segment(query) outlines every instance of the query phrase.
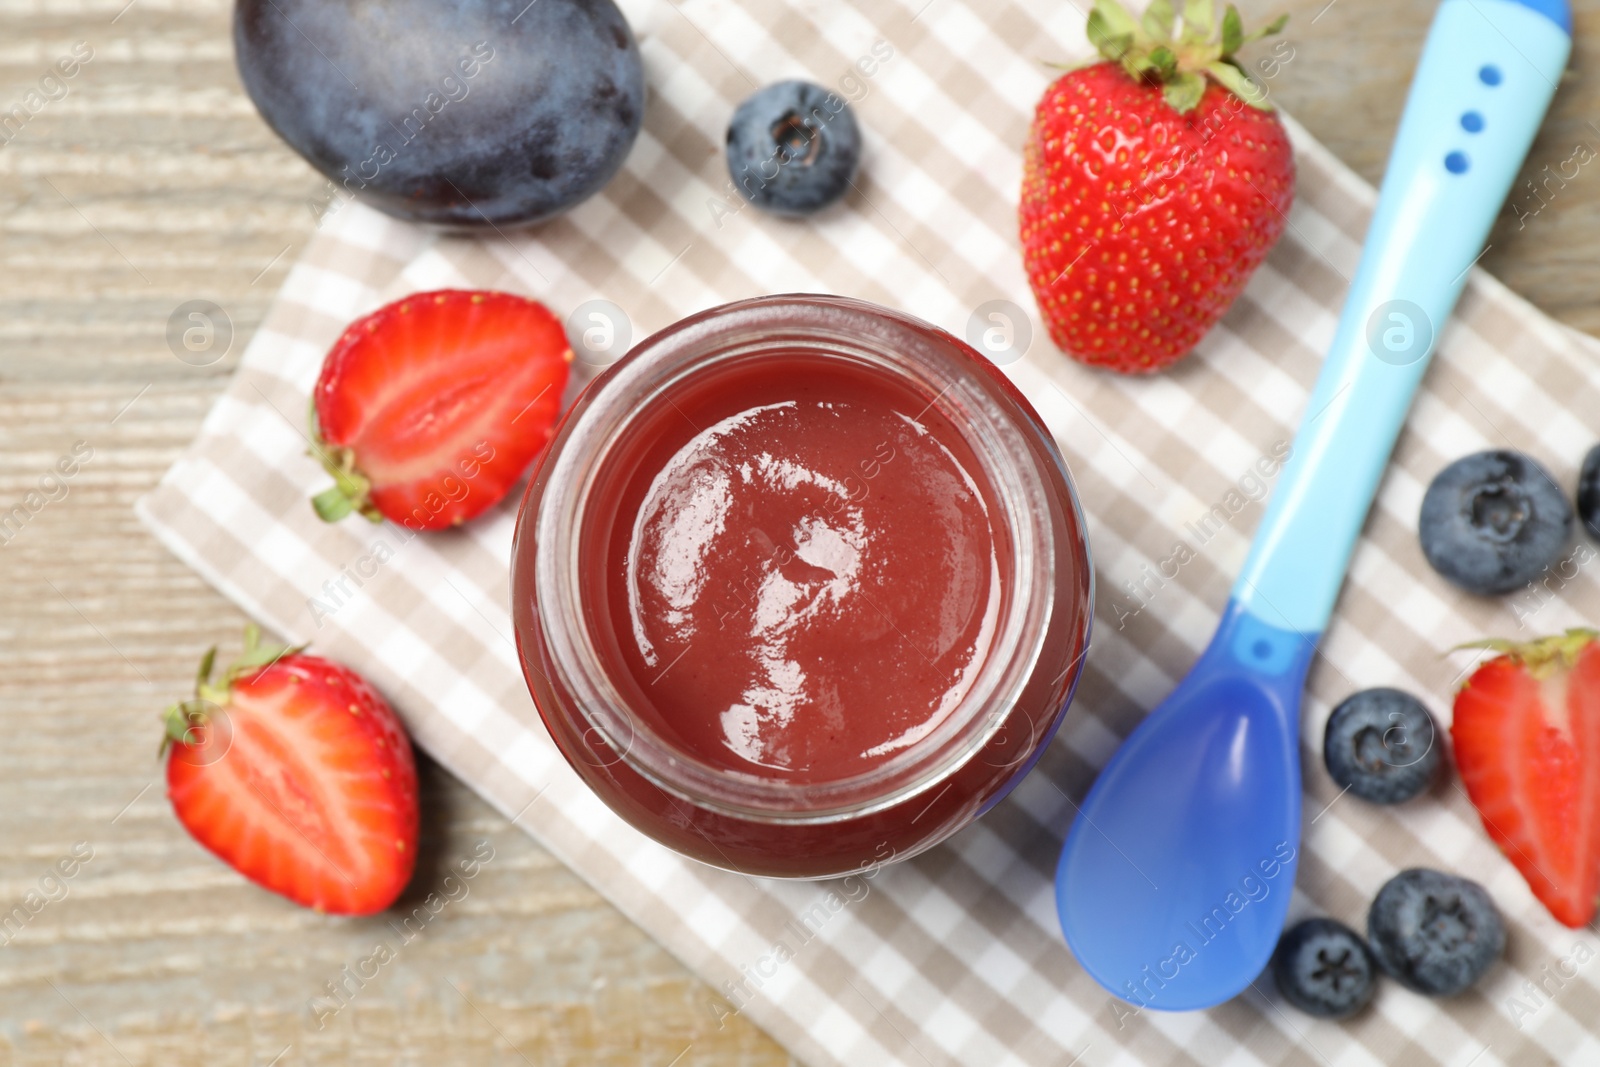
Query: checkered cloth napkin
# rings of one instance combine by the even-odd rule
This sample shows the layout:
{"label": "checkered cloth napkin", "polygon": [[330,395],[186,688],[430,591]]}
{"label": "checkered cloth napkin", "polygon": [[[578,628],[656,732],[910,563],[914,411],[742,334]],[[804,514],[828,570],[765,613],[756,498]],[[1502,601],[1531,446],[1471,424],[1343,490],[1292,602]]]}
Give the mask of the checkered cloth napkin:
{"label": "checkered cloth napkin", "polygon": [[[1044,0],[885,0],[870,16],[838,0],[686,0],[631,9],[651,85],[644,129],[623,171],[601,196],[529,233],[439,240],[350,203],[325,220],[195,441],[138,511],[172,550],[265,625],[358,668],[392,699],[420,745],[538,839],[721,992],[706,1020],[744,1012],[808,1064],[1458,1065],[1600,1062],[1600,964],[1588,964],[1597,938],[1557,926],[1487,839],[1455,782],[1396,810],[1341,797],[1320,766],[1320,736],[1330,707],[1354,688],[1391,684],[1421,694],[1441,721],[1471,657],[1445,651],[1482,634],[1532,635],[1595,619],[1600,590],[1584,549],[1541,589],[1495,601],[1461,597],[1424,565],[1414,532],[1422,490],[1441,465],[1468,451],[1506,445],[1531,452],[1571,485],[1600,411],[1592,348],[1475,270],[1385,477],[1309,685],[1304,719],[1305,839],[1290,918],[1326,913],[1361,928],[1369,899],[1398,868],[1420,865],[1467,873],[1488,886],[1511,926],[1507,958],[1471,993],[1431,1002],[1387,982],[1372,1009],[1347,1024],[1318,1022],[1283,1006],[1265,977],[1232,1002],[1205,1013],[1135,1013],[1103,992],[1075,963],[1059,935],[1050,876],[1075,804],[1118,743],[1183,674],[1207,641],[1261,513],[1259,461],[1292,437],[1355,264],[1374,193],[1291,121],[1300,175],[1288,232],[1224,320],[1176,370],[1139,381],[1084,370],[1053,351],[1033,313],[1014,234],[1020,143],[1053,61],[1085,55],[1081,11]],[[867,297],[965,335],[974,310],[997,299],[1028,309],[1027,355],[1004,366],[1058,436],[1086,510],[1099,587],[1095,638],[1070,716],[1042,761],[1005,802],[942,847],[858,881],[790,884],[725,873],[680,858],[633,831],[583,787],[550,743],[520,678],[508,615],[508,557],[517,497],[462,530],[419,536],[391,525],[317,522],[306,499],[327,480],[306,451],[303,412],[324,352],[347,321],[402,293],[447,284],[530,293],[565,314],[592,299],[614,302],[633,341],[697,309],[756,294],[808,290]],[[807,223],[780,222],[730,200],[721,144],[730,111],[755,83],[803,75],[852,98],[867,139],[860,179],[843,206]]]}

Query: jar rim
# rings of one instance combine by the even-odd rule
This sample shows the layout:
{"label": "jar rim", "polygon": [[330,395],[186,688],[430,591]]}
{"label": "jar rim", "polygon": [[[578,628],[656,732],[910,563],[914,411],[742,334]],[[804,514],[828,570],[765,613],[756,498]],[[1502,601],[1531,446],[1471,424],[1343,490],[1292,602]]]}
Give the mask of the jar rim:
{"label": "jar rim", "polygon": [[[747,820],[776,823],[814,823],[854,818],[904,802],[935,787],[974,756],[1004,724],[1039,660],[1054,607],[1055,543],[1049,528],[1049,492],[1022,431],[1003,403],[998,372],[967,344],[915,317],[858,299],[812,294],[783,294],[727,303],[689,316],[644,339],[586,390],[545,452],[544,491],[535,516],[534,601],[550,667],[561,675],[586,737],[591,730],[631,769],[664,791],[696,806]],[[875,766],[842,778],[800,783],[713,764],[661,735],[627,701],[594,644],[582,592],[581,537],[596,479],[612,449],[650,400],[708,369],[779,347],[867,363],[892,373],[945,408],[989,480],[1002,515],[990,517],[991,528],[1009,537],[1011,569],[996,630],[977,677],[955,706],[928,735]]]}

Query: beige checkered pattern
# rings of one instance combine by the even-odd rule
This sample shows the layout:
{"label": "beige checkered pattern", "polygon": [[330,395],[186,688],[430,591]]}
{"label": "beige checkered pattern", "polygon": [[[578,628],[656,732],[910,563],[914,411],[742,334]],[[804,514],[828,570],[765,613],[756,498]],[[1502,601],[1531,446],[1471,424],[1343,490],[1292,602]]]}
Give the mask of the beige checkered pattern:
{"label": "beige checkered pattern", "polygon": [[[1480,634],[1549,631],[1600,615],[1595,566],[1537,596],[1484,601],[1455,594],[1424,565],[1413,531],[1423,488],[1440,465],[1469,450],[1507,445],[1533,452],[1570,485],[1600,412],[1592,349],[1486,276],[1475,272],[1398,446],[1310,681],[1305,717],[1305,844],[1292,917],[1326,912],[1360,927],[1371,894],[1400,867],[1423,864],[1466,873],[1487,884],[1511,924],[1509,956],[1473,993],[1434,1003],[1386,983],[1371,1011],[1346,1025],[1315,1021],[1280,1005],[1268,980],[1209,1013],[1127,1015],[1077,967],[1058,934],[1050,877],[1074,805],[1117,743],[1175,683],[1208,639],[1261,510],[1251,501],[1202,546],[1185,529],[1236,488],[1258,458],[1292,436],[1355,263],[1373,192],[1296,126],[1300,184],[1289,231],[1223,323],[1175,371],[1144,381],[1087,372],[1053,352],[1036,317],[1027,358],[1006,368],[1055,431],[1086,508],[1101,592],[1093,648],[1068,722],[1040,765],[1002,805],[947,844],[853,888],[751,879],[686,862],[629,829],[584,788],[552,748],[520,679],[507,614],[507,564],[516,499],[463,530],[414,538],[394,526],[318,523],[305,499],[326,480],[305,452],[302,412],[325,350],[347,320],[402,292],[442,285],[499,287],[535,295],[563,313],[595,297],[627,309],[635,340],[694,310],[748,295],[810,289],[859,296],[912,312],[960,335],[977,305],[1000,297],[1033,311],[1013,234],[1020,142],[1053,60],[1082,53],[1082,16],[1071,3],[887,0],[870,16],[837,0],[687,0],[632,11],[651,85],[644,130],[623,171],[601,196],[531,233],[439,241],[352,204],[331,215],[299,264],[198,438],[139,511],[170,548],[261,621],[361,670],[393,700],[421,745],[546,845],[803,1060],[812,1064],[1287,1065],[1600,1063],[1600,963],[1557,985],[1544,970],[1596,936],[1555,925],[1486,838],[1455,783],[1396,810],[1339,797],[1320,767],[1319,738],[1329,707],[1353,688],[1388,683],[1418,692],[1447,721],[1449,692],[1471,660],[1445,650]],[[754,84],[803,75],[852,95],[868,141],[860,179],[843,207],[804,225],[731,210],[720,144],[730,109]],[[1147,577],[1184,538],[1197,556],[1161,585]]]}

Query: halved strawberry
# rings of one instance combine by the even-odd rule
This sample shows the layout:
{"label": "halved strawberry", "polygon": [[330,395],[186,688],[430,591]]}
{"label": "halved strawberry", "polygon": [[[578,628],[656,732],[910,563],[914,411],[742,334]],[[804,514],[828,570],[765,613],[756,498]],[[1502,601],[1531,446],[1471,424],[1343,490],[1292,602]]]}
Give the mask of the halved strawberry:
{"label": "halved strawberry", "polygon": [[337,483],[312,499],[319,517],[332,522],[356,511],[377,522],[385,518],[417,530],[443,529],[473,518],[503,498],[550,438],[573,355],[561,323],[543,304],[506,293],[445,290],[407,296],[353,323],[328,353],[313,394],[312,421],[313,451]]}
{"label": "halved strawberry", "polygon": [[1594,630],[1578,629],[1525,644],[1489,640],[1479,645],[1502,653],[1478,668],[1456,695],[1452,735],[1459,774],[1489,833],[1556,919],[1574,929],[1585,925],[1595,916],[1600,887],[1600,648]]}
{"label": "halved strawberry", "polygon": [[393,711],[371,685],[342,665],[292,649],[261,646],[256,627],[246,629],[244,654],[213,684],[214,647],[202,659],[194,699],[170,707],[165,714],[168,793],[179,821],[201,844],[251,880],[304,906],[339,914],[371,914],[389,907],[409,882],[415,862],[418,837],[418,788],[411,743]]}

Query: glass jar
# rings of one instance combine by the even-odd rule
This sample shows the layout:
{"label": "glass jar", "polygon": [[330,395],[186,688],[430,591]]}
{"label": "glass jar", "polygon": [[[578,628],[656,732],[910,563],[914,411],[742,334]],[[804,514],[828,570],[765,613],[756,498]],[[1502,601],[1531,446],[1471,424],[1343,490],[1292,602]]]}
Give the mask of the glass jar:
{"label": "glass jar", "polygon": [[[968,345],[916,318],[859,300],[812,294],[742,300],[693,315],[642,341],[579,396],[538,463],[521,508],[512,554],[512,614],[525,678],[550,735],[576,772],[618,815],[663,844],[706,863],[756,876],[832,877],[911,856],[945,839],[996,803],[1030,769],[1064,717],[1088,647],[1093,581],[1082,517],[1063,459],[1037,414],[1008,380]],[[791,612],[804,593],[805,625],[832,642],[775,663],[770,646],[772,603]],[[711,700],[759,662],[787,693],[834,694],[827,715],[761,685],[755,697]],[[735,556],[756,535],[773,546],[751,578],[729,579]],[[903,703],[928,715],[884,743],[861,748],[856,736],[877,737]],[[706,455],[738,445],[748,454],[718,453],[716,509],[705,511]],[[755,515],[772,502],[764,523],[730,533],[729,500]],[[650,643],[654,633],[678,634],[685,643],[672,659]],[[640,574],[669,576],[668,605]],[[970,575],[955,596],[939,582],[943,574]],[[870,450],[850,450],[886,426],[885,439]],[[774,439],[796,451],[775,457]]]}

